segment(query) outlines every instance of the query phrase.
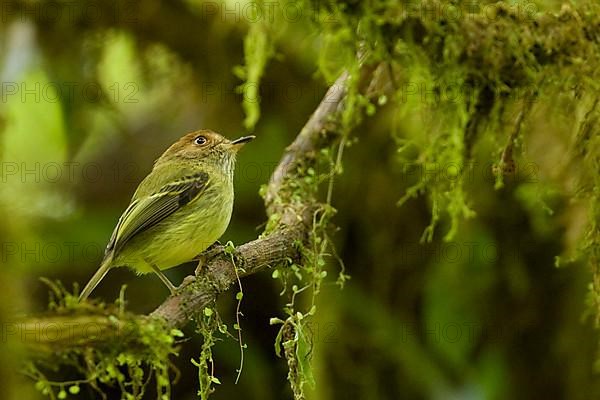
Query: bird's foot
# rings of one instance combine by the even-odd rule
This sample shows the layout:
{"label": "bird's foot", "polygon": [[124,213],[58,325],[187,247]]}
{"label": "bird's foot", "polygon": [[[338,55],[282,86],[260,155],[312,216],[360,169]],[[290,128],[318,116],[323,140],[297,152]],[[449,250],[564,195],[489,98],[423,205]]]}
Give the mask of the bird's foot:
{"label": "bird's foot", "polygon": [[223,252],[225,247],[218,241],[216,241],[203,252],[194,258],[194,261],[198,261],[198,265],[195,271],[195,275],[199,275],[204,265],[205,265],[212,259]]}
{"label": "bird's foot", "polygon": [[180,285],[175,289],[177,294],[178,293],[181,292],[185,287],[191,284],[196,281],[196,277],[191,275],[189,275],[185,277]]}

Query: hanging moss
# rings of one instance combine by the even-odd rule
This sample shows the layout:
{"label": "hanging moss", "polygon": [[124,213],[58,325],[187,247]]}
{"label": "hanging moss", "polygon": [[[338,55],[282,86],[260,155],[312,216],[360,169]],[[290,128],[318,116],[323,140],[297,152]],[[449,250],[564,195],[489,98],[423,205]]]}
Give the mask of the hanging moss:
{"label": "hanging moss", "polygon": [[[495,189],[505,190],[504,177],[517,173],[514,166],[527,160],[527,153],[523,145],[530,130],[528,125],[532,107],[560,95],[568,97],[574,113],[590,105],[580,101],[582,93],[594,95],[599,90],[600,40],[600,4],[589,1],[565,4],[558,9],[545,9],[539,4],[511,3],[425,0],[417,2],[376,1],[304,1],[303,7],[317,10],[313,23],[323,32],[319,71],[330,83],[344,70],[356,77],[360,58],[363,63],[386,62],[389,66],[395,92],[391,99],[382,99],[381,103],[396,110],[396,124],[390,128],[398,144],[398,158],[406,173],[418,176],[399,201],[400,205],[419,195],[427,195],[431,205],[431,223],[424,231],[422,241],[431,241],[440,221],[448,224],[443,238],[449,241],[455,237],[463,219],[476,216],[477,205],[471,200],[465,179],[473,165],[474,153],[481,142],[495,144],[483,157],[490,160],[489,173],[495,177]],[[598,203],[600,150],[596,142],[599,136],[596,102],[594,106],[573,128],[573,157],[582,159],[582,168],[577,173],[577,198],[590,204],[590,223],[578,255],[587,257],[596,273],[589,296],[594,315],[600,315],[600,274],[598,265],[600,242]],[[371,111],[370,105],[359,109],[360,99],[351,85],[343,126],[348,126],[350,118]],[[298,362],[290,363],[288,358],[292,387],[297,387]],[[293,329],[294,321],[288,318],[283,324],[281,335]],[[532,195],[538,204],[544,204],[538,191]]]}
{"label": "hanging moss", "polygon": [[[314,68],[330,84],[344,71],[349,72],[347,95],[339,126],[341,144],[328,146],[308,165],[297,166],[301,180],[291,182],[279,193],[289,204],[298,205],[307,197],[314,198],[313,229],[305,243],[297,243],[303,258],[273,272],[273,277],[282,281],[287,302],[280,317],[270,321],[282,326],[275,341],[276,353],[286,359],[289,383],[296,399],[304,398],[305,384],[314,384],[311,371],[312,344],[309,323],[317,311],[316,300],[328,271],[328,261],[336,259],[328,234],[335,211],[331,203],[331,188],[336,174],[341,172],[341,154],[361,118],[373,114],[377,107],[359,94],[358,77],[362,65],[384,62],[389,68],[393,94],[380,97],[378,104],[395,112],[395,123],[389,129],[398,146],[398,160],[413,180],[398,204],[424,194],[430,202],[431,222],[423,232],[422,241],[431,241],[444,223],[443,238],[451,241],[460,229],[463,219],[476,217],[477,205],[471,197],[465,178],[477,151],[485,151],[484,157],[494,161],[495,189],[507,190],[503,178],[516,162],[528,157],[522,144],[528,136],[532,102],[554,98],[559,93],[570,102],[572,111],[583,116],[573,126],[571,158],[579,160],[573,201],[589,203],[589,223],[577,255],[587,257],[595,273],[588,297],[591,314],[600,321],[600,145],[598,103],[600,52],[600,5],[591,1],[580,1],[555,10],[524,7],[518,3],[425,0],[412,3],[393,0],[349,0],[305,1],[296,2],[321,36],[320,56]],[[60,287],[53,284],[55,296],[50,309],[59,318],[64,316],[94,318],[95,323],[116,324],[124,334],[92,350],[74,346],[59,352],[52,362],[27,365],[27,373],[36,380],[36,387],[50,398],[64,398],[86,384],[101,393],[105,386],[119,387],[125,398],[141,398],[151,377],[161,398],[169,398],[171,381],[169,357],[176,354],[176,339],[182,332],[168,329],[155,319],[141,322],[125,311],[123,296],[115,305],[91,304],[81,305]],[[284,23],[255,16],[244,42],[244,66],[235,70],[242,83],[246,130],[253,130],[260,118],[259,87],[269,61],[276,53],[276,31]],[[206,308],[198,323],[204,342],[198,361],[200,396],[205,400],[219,382],[212,370],[213,331],[221,328],[213,309]],[[58,364],[74,368],[82,375],[79,381],[55,382],[49,377]],[[279,224],[280,215],[271,215],[265,235]],[[336,281],[341,284],[347,279],[342,270]],[[256,0],[257,9],[265,8],[264,2]],[[525,189],[525,197],[533,197]],[[492,146],[480,146],[484,141]]]}
{"label": "hanging moss", "polygon": [[235,69],[236,76],[245,82],[238,87],[238,91],[243,94],[243,106],[246,116],[244,123],[247,130],[252,131],[260,117],[260,94],[259,92],[260,84],[267,63],[274,54],[275,15],[268,14],[267,18],[265,3],[261,0],[252,0],[252,6],[248,8],[251,14],[249,17],[250,24],[249,30],[244,40],[244,65]]}

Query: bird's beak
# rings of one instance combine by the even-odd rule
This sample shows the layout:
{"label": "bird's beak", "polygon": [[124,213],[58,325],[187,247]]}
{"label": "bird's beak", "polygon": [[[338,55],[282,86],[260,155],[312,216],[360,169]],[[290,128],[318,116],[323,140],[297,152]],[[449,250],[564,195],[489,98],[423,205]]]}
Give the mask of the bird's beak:
{"label": "bird's beak", "polygon": [[230,142],[230,144],[236,151],[240,149],[243,145],[251,141],[256,137],[252,135],[248,136],[244,136],[234,140]]}

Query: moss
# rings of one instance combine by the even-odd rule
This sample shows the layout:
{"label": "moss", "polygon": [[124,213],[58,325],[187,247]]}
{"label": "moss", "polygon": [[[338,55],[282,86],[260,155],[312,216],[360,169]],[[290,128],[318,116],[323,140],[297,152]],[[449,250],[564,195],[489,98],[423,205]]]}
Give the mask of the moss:
{"label": "moss", "polygon": [[[598,93],[600,54],[600,5],[591,1],[578,1],[576,6],[566,4],[559,10],[528,8],[521,3],[424,0],[412,3],[393,0],[350,1],[346,0],[310,1],[299,2],[322,35],[318,72],[330,84],[345,70],[349,72],[348,91],[340,121],[335,127],[342,139],[338,146],[324,140],[323,150],[304,164],[295,166],[298,180],[288,180],[276,200],[302,212],[307,206],[312,212],[312,229],[306,241],[296,244],[303,258],[273,272],[273,277],[282,281],[287,302],[280,317],[271,321],[282,326],[275,342],[277,354],[286,358],[290,385],[296,399],[304,398],[304,385],[313,383],[310,360],[312,348],[308,322],[317,311],[315,302],[328,271],[328,262],[337,258],[328,236],[335,211],[331,204],[334,178],[341,170],[342,153],[354,127],[377,107],[360,94],[358,83],[361,64],[385,62],[390,68],[394,94],[379,99],[397,114],[390,131],[398,145],[398,158],[406,173],[419,172],[398,203],[426,194],[431,206],[431,223],[423,232],[422,241],[431,241],[440,223],[447,222],[444,239],[453,240],[464,218],[475,217],[475,208],[464,181],[477,146],[485,140],[494,144],[485,157],[497,161],[497,190],[508,190],[503,184],[503,175],[516,158],[528,156],[520,144],[526,136],[530,102],[567,92],[574,111],[586,110],[584,117],[575,124],[572,158],[582,161],[577,180],[576,200],[589,203],[590,222],[577,255],[588,258],[594,272],[588,298],[591,314],[600,322],[600,150],[597,100],[580,101]],[[170,389],[169,356],[176,354],[177,331],[170,331],[157,320],[143,322],[124,311],[124,299],[113,305],[91,304],[78,305],[74,298],[54,284],[55,299],[49,304],[56,315],[94,315],[125,327],[127,333],[92,351],[76,347],[57,354],[61,365],[68,365],[80,371],[81,381],[53,382],[44,373],[57,365],[29,364],[28,373],[37,380],[36,388],[52,398],[76,393],[84,383],[101,392],[102,385],[120,386],[124,398],[141,398],[150,376],[154,376],[159,394],[168,398]],[[276,32],[282,21],[259,18],[251,24],[244,45],[244,66],[235,70],[244,83],[239,90],[244,93],[245,127],[252,131],[260,117],[259,87],[269,60],[275,55]],[[227,333],[213,308],[207,308],[197,322],[204,342],[197,362],[201,398],[206,399],[219,382],[213,372],[212,346],[215,332]],[[271,214],[264,235],[271,233],[280,223],[280,214]],[[516,110],[523,111],[523,119],[515,123],[508,116]],[[337,280],[342,285],[347,278],[342,267]],[[458,13],[447,12],[450,6]],[[305,205],[306,198],[315,200]],[[265,4],[255,0],[259,8]]]}
{"label": "moss", "polygon": [[248,32],[244,40],[244,65],[235,69],[237,76],[245,82],[238,87],[238,91],[243,95],[243,106],[246,116],[244,123],[247,130],[252,131],[260,117],[260,95],[259,90],[261,81],[268,61],[274,54],[274,45],[273,43],[276,30],[275,25],[275,14],[267,18],[265,16],[267,8],[262,0],[251,0],[252,6],[247,8],[252,12],[248,17],[251,22]]}
{"label": "moss", "polygon": [[[288,378],[295,400],[304,399],[305,385],[315,386],[311,363],[312,347],[312,334],[310,328],[310,322],[317,311],[316,302],[323,282],[328,276],[327,267],[328,261],[335,253],[327,232],[331,231],[331,220],[336,211],[331,205],[331,190],[335,177],[341,170],[340,159],[345,143],[343,139],[336,148],[326,147],[305,164],[297,166],[296,175],[304,178],[288,181],[280,194],[279,200],[303,210],[307,207],[312,211],[310,224],[312,228],[306,240],[295,244],[301,255],[301,260],[281,268],[273,273],[273,278],[280,279],[283,285],[282,296],[286,296],[287,302],[283,310],[284,318],[271,318],[271,324],[280,324],[281,327],[275,341],[276,354],[285,358],[288,365]],[[356,122],[356,115],[346,120],[342,117],[342,129],[348,133],[350,125]],[[341,286],[348,279],[342,267],[337,281]],[[327,184],[327,191],[324,202],[318,202],[321,193],[320,188]],[[314,199],[314,204],[306,205],[306,199]]]}
{"label": "moss", "polygon": [[[25,367],[25,373],[36,381],[36,388],[43,394],[53,399],[57,398],[61,399],[79,393],[81,387],[86,385],[97,391],[98,395],[106,399],[103,387],[112,387],[120,389],[122,399],[141,399],[152,377],[159,399],[170,399],[173,367],[168,358],[177,354],[176,340],[183,335],[180,331],[168,328],[160,319],[142,318],[125,311],[124,288],[119,299],[113,304],[90,302],[81,303],[58,283],[46,281],[52,289],[49,303],[50,313],[45,317],[56,321],[62,317],[68,317],[69,327],[68,336],[63,337],[69,342],[63,347],[51,345],[52,356],[48,359],[38,358],[36,362],[28,362]],[[49,377],[66,368],[75,370],[82,378],[66,382],[54,381]],[[91,341],[95,346],[88,346]]]}
{"label": "moss", "polygon": [[[582,158],[581,172],[577,172],[577,194],[573,198],[590,204],[590,222],[577,255],[588,259],[595,273],[594,281],[590,286],[589,301],[594,315],[600,315],[600,233],[599,229],[600,154],[596,102],[588,113],[589,103],[581,101],[582,95],[595,96],[599,89],[600,39],[600,4],[590,1],[565,4],[559,9],[544,8],[544,3],[451,1],[426,0],[415,2],[401,2],[389,0],[353,1],[332,0],[324,2],[304,1],[304,8],[316,9],[314,24],[324,33],[318,70],[330,84],[343,69],[351,73],[349,94],[342,120],[341,132],[345,138],[349,128],[372,109],[357,93],[355,82],[358,70],[357,54],[366,63],[385,61],[393,72],[394,95],[382,102],[396,111],[396,124],[390,129],[398,144],[398,161],[403,164],[406,173],[419,171],[419,177],[407,189],[399,204],[419,195],[427,195],[431,205],[431,223],[424,231],[422,241],[431,241],[439,222],[448,222],[444,240],[452,240],[456,235],[463,219],[474,217],[476,208],[464,181],[472,165],[474,151],[482,140],[496,144],[484,158],[493,160],[497,190],[513,190],[504,186],[504,177],[514,169],[515,159],[526,160],[527,154],[522,145],[528,132],[529,113],[532,103],[567,93],[574,113],[584,108],[587,116],[575,124],[572,158]],[[289,274],[305,285],[309,282],[303,274],[323,255],[313,245],[320,240],[326,241],[326,233],[320,231],[310,236],[311,244],[305,247],[303,266],[298,270],[291,269]],[[297,370],[289,361],[292,387],[298,387]],[[289,313],[282,327],[293,326],[293,313]],[[516,113],[521,115],[516,122],[510,117]]]}
{"label": "moss", "polygon": [[199,385],[198,396],[203,400],[209,399],[210,394],[214,392],[214,385],[221,383],[214,373],[214,363],[212,353],[212,349],[216,341],[215,332],[227,333],[227,326],[221,322],[213,305],[204,309],[202,313],[197,318],[197,331],[203,336],[203,341],[200,354],[197,361],[192,358],[192,362],[198,369],[198,375]]}

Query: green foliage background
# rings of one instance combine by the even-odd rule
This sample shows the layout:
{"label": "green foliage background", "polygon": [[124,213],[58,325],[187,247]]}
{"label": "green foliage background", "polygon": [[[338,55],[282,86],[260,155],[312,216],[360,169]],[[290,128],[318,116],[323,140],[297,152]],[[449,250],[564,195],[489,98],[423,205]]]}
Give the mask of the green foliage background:
{"label": "green foliage background", "polygon": [[[357,53],[370,62],[388,62],[395,92],[366,107],[354,96],[347,119],[363,113],[368,116],[349,136],[341,175],[336,178],[333,195],[337,231],[330,236],[350,278],[342,291],[334,282],[340,265],[332,255],[310,325],[309,356],[316,386],[306,386],[307,399],[415,399],[596,398],[600,393],[595,367],[597,357],[598,257],[599,134],[597,101],[600,48],[600,8],[588,1],[480,2],[316,1],[250,2],[189,0],[185,2],[56,2],[52,9],[44,3],[12,2],[2,9],[1,218],[0,314],[3,318],[0,398],[38,399],[42,396],[31,380],[13,372],[21,364],[23,336],[11,334],[15,316],[41,312],[46,308],[48,288],[38,278],[60,279],[66,286],[86,281],[98,265],[103,248],[121,211],[158,154],[183,133],[206,126],[233,138],[252,130],[258,139],[240,155],[236,180],[236,204],[232,223],[224,238],[240,244],[256,237],[266,219],[258,187],[266,183],[285,146],[294,138],[341,70],[358,71]],[[220,383],[211,398],[290,399],[286,361],[276,356],[273,346],[279,327],[269,325],[270,317],[285,318],[281,281],[266,273],[244,279],[242,330],[247,347],[241,380],[234,386],[240,346],[230,338],[217,342],[212,350]],[[168,294],[155,277],[137,277],[125,269],[112,271],[94,295],[111,301],[119,296],[121,284],[125,284],[128,311],[146,313],[155,308]],[[172,389],[172,399],[196,398],[199,373],[189,360],[199,355],[202,341],[191,326],[174,362],[182,375]],[[217,309],[226,324],[233,326],[237,302],[233,296],[221,296]],[[167,272],[177,282],[194,269],[192,264]],[[60,370],[55,379],[70,380],[78,371]],[[96,393],[82,389],[77,398],[94,398]],[[119,390],[103,388],[114,399]]]}

